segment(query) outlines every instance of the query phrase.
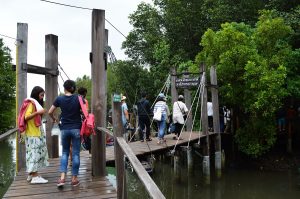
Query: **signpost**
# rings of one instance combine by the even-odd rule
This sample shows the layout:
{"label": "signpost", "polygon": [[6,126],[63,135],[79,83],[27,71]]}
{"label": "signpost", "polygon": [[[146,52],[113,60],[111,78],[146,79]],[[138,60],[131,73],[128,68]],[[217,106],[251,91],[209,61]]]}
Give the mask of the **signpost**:
{"label": "signpost", "polygon": [[188,78],[187,76],[186,78],[178,79],[176,79],[175,84],[176,84],[176,88],[183,88],[198,87],[198,86],[200,82],[200,77]]}

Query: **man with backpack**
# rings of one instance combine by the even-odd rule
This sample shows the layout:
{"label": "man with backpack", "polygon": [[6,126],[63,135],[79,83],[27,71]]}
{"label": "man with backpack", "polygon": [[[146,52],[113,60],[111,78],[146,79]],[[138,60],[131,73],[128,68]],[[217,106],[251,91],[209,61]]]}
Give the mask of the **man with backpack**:
{"label": "man with backpack", "polygon": [[[147,99],[147,95],[144,91],[141,95],[142,98],[138,101],[137,105],[138,109],[139,128],[140,140],[142,142],[144,142],[145,137],[146,137],[146,141],[152,141],[152,139],[150,137],[150,118],[152,113],[151,108],[151,106],[148,100]],[[146,133],[146,136],[145,135]]]}

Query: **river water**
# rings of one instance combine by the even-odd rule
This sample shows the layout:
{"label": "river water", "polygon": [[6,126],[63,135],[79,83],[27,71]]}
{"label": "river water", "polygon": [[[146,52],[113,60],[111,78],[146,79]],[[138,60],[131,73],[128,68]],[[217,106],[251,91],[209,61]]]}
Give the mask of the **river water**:
{"label": "river water", "polygon": [[[210,182],[203,176],[202,169],[202,158],[193,152],[192,155],[193,164],[188,167],[186,152],[181,152],[174,160],[174,156],[162,155],[156,157],[154,169],[152,177],[167,199],[300,199],[300,174],[296,171],[272,172],[243,169],[235,169],[227,168],[223,170],[221,178],[216,178],[212,168]],[[15,171],[15,134],[8,139],[0,142],[0,198],[2,198],[12,181]],[[127,168],[128,199],[144,199],[149,198],[148,194],[142,185],[136,174]],[[108,170],[108,177],[114,186],[116,186],[115,169],[111,167],[106,169]]]}

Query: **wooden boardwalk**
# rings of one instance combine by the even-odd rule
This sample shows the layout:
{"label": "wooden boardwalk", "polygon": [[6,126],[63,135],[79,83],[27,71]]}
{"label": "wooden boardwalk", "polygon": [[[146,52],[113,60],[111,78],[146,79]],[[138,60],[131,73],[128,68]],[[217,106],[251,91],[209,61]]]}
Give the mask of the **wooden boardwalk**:
{"label": "wooden boardwalk", "polygon": [[[116,190],[106,178],[93,178],[91,175],[91,160],[87,151],[83,151],[81,154],[81,161],[79,175],[80,184],[77,188],[70,185],[71,179],[71,175],[70,168],[67,174],[67,182],[63,189],[57,189],[56,183],[59,177],[58,167],[59,169],[59,158],[50,159],[50,166],[44,169],[39,172],[44,178],[50,181],[46,184],[42,184],[32,185],[26,182],[27,174],[24,169],[20,171],[4,196],[4,198],[24,199],[51,198],[104,198],[117,198]],[[139,141],[128,143],[136,156],[140,156],[158,152],[166,149],[172,150],[178,140],[173,140],[173,134],[165,136],[167,142],[162,144],[157,144],[157,138],[152,138],[152,141],[148,142],[141,142]],[[198,140],[199,138],[199,132],[186,132],[182,133],[183,140],[178,141],[177,145],[187,145],[188,141],[194,142]],[[107,164],[114,164],[114,147],[112,146],[106,148],[106,156]],[[205,137],[202,134],[200,137]]]}
{"label": "wooden boardwalk", "polygon": [[[161,144],[157,144],[157,138],[152,138],[152,141],[148,142],[142,142],[138,141],[134,142],[130,142],[129,144],[131,148],[137,157],[153,153],[156,153],[160,151],[170,149],[168,150],[173,150],[174,147],[177,141],[178,140],[173,140],[173,138],[174,134],[165,135],[166,143]],[[181,145],[187,145],[190,139],[190,142],[194,142],[198,141],[199,137],[204,137],[206,136],[198,133],[200,132],[191,132],[193,133],[188,132],[184,132],[180,135],[183,139],[184,140],[179,140],[177,144],[177,147]],[[107,164],[114,164],[114,147],[107,147],[106,150],[106,158]],[[212,134],[214,133],[209,133]]]}
{"label": "wooden boardwalk", "polygon": [[79,173],[78,177],[80,181],[80,185],[77,187],[73,187],[70,185],[71,181],[71,175],[70,168],[67,174],[67,179],[64,188],[60,189],[57,188],[56,183],[60,175],[58,171],[59,165],[59,158],[50,159],[50,166],[40,171],[41,176],[50,181],[46,184],[38,184],[32,185],[26,182],[27,174],[23,169],[18,174],[3,198],[24,199],[30,199],[53,198],[51,199],[66,198],[95,198],[108,199],[117,198],[117,194],[115,189],[109,181],[105,178],[93,178],[91,175],[91,159],[86,151],[81,154],[81,161]]}

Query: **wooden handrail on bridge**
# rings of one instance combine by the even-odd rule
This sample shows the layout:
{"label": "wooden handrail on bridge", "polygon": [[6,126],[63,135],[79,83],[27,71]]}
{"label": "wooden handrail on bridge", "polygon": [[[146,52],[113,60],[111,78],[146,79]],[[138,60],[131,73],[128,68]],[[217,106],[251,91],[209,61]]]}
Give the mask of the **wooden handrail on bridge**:
{"label": "wooden handrail on bridge", "polygon": [[[122,156],[123,156],[122,160],[124,160],[124,156],[126,156],[130,162],[137,175],[141,181],[144,185],[151,198],[158,199],[165,199],[165,197],[157,186],[153,180],[149,175],[145,169],[132,150],[123,137],[116,137],[115,135],[115,148],[116,146],[116,141],[123,152]],[[113,132],[107,129],[102,127],[98,127],[97,129],[103,132],[113,136]],[[118,198],[126,198],[126,196],[118,196]],[[115,158],[116,162],[116,166],[118,163],[117,157],[115,157]],[[117,183],[117,184],[121,183],[125,183],[123,181],[121,182]],[[116,180],[120,179],[117,176]],[[125,170],[124,166],[122,169]],[[117,150],[116,147],[115,150]]]}
{"label": "wooden handrail on bridge", "polygon": [[126,142],[124,138],[120,137],[116,137],[116,140],[121,148],[125,156],[127,157],[135,171],[137,175],[141,181],[144,185],[151,198],[158,199],[165,199],[165,197],[157,186],[153,180],[149,175],[143,166],[134,153],[130,147]]}
{"label": "wooden handrail on bridge", "polygon": [[14,128],[9,130],[3,134],[0,135],[0,141],[4,140],[5,139],[9,136],[14,133],[18,130],[18,128]]}

